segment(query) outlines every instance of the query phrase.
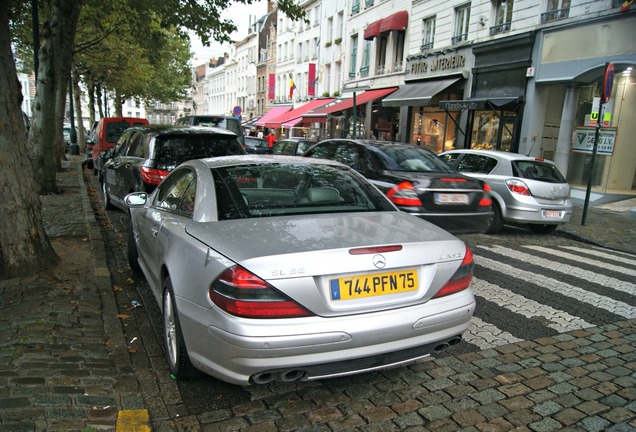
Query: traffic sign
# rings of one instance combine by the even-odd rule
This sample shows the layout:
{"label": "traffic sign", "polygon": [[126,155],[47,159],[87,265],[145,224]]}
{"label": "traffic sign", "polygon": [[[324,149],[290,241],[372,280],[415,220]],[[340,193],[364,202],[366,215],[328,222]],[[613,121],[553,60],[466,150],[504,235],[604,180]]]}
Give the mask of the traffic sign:
{"label": "traffic sign", "polygon": [[611,96],[613,87],[614,71],[615,71],[613,63],[607,63],[604,76],[604,80],[602,90],[602,101],[605,105],[608,102]]}
{"label": "traffic sign", "polygon": [[232,111],[235,116],[237,116],[241,115],[242,111],[242,108],[239,106],[235,106]]}

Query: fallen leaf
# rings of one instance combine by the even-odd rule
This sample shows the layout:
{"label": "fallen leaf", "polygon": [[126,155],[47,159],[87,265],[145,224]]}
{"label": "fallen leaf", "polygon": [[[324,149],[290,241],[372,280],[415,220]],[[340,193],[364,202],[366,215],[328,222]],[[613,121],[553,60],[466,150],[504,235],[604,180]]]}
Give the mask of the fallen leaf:
{"label": "fallen leaf", "polygon": [[129,315],[121,314],[116,315],[117,318],[124,319],[128,319],[129,317]]}

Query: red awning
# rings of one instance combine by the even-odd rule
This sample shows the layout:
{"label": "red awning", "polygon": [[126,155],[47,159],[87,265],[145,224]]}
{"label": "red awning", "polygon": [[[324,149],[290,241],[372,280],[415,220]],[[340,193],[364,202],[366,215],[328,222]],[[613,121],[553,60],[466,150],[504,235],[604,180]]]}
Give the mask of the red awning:
{"label": "red awning", "polygon": [[284,113],[272,119],[265,124],[266,127],[273,128],[278,128],[282,127],[284,123],[289,123],[293,120],[302,118],[302,115],[312,110],[323,106],[335,100],[334,98],[319,98],[308,102],[290,111]]}
{"label": "red awning", "polygon": [[382,23],[383,19],[379,19],[367,25],[366,29],[364,31],[364,36],[363,36],[365,40],[370,40],[377,36],[381,35],[380,27]]}
{"label": "red awning", "polygon": [[292,106],[289,105],[285,106],[275,106],[272,108],[257,121],[255,123],[256,126],[265,126],[268,121],[272,120],[281,115],[291,110]]}
{"label": "red awning", "polygon": [[400,30],[405,31],[408,25],[408,11],[401,11],[393,14],[381,20],[381,24],[379,29],[381,34],[393,30]]}
{"label": "red awning", "polygon": [[[329,114],[353,108],[353,98],[350,98],[318,110],[313,111],[303,116],[304,119],[314,121],[320,121],[320,117],[324,118]],[[382,98],[395,91],[399,87],[391,87],[389,88],[368,90],[356,95],[356,107],[374,100]]]}

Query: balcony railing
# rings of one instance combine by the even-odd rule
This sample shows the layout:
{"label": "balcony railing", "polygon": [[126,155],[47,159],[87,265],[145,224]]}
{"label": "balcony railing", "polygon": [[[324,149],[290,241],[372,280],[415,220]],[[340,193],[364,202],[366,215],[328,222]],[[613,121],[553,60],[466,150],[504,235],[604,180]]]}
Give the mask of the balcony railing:
{"label": "balcony railing", "polygon": [[356,14],[360,12],[360,4],[361,3],[357,2],[352,5],[351,13],[354,14]]}
{"label": "balcony railing", "polygon": [[356,77],[356,73],[354,72],[349,72],[349,78],[354,79]]}
{"label": "balcony railing", "polygon": [[386,72],[386,66],[383,64],[379,65],[377,65],[376,70],[376,74],[379,75],[384,75]]}
{"label": "balcony railing", "polygon": [[360,68],[360,77],[365,78],[369,76],[369,67],[367,66]]}
{"label": "balcony railing", "polygon": [[424,51],[432,49],[434,44],[433,42],[426,42],[426,39],[423,39],[421,47],[421,51]]}
{"label": "balcony railing", "polygon": [[563,8],[565,9],[560,9],[544,13],[541,14],[541,22],[542,24],[548,22],[564,19],[565,19],[569,17],[569,8]]}
{"label": "balcony railing", "polygon": [[365,7],[368,8],[374,6],[374,0],[365,0]]}
{"label": "balcony railing", "polygon": [[452,44],[456,44],[467,39],[468,34],[466,33],[462,33],[464,34],[457,35],[453,37],[452,38],[451,40]]}
{"label": "balcony railing", "polygon": [[511,27],[511,22],[507,22],[505,23],[490,27],[490,35],[493,36],[502,33],[510,31]]}

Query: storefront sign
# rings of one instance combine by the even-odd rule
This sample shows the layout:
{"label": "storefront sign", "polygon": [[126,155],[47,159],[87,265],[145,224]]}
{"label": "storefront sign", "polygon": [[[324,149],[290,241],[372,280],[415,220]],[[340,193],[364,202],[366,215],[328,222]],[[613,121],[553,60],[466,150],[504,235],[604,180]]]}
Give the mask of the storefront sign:
{"label": "storefront sign", "polygon": [[593,100],[592,107],[589,119],[589,125],[596,126],[600,117],[603,118],[602,127],[606,127],[610,125],[612,112],[613,108],[613,100],[610,100],[609,103],[603,105],[602,109],[601,111],[600,104],[601,98],[595,97]]}
{"label": "storefront sign", "polygon": [[[596,128],[581,127],[576,129],[576,133],[573,147],[573,151],[581,153],[592,153],[593,149]],[[599,131],[599,136],[597,152],[602,155],[612,155],[613,153],[614,145],[616,137],[616,128],[604,128]]]}
{"label": "storefront sign", "polygon": [[409,74],[416,75],[424,75],[430,73],[440,72],[464,68],[466,64],[466,60],[464,54],[458,54],[446,56],[423,59],[411,62],[407,69]]}

